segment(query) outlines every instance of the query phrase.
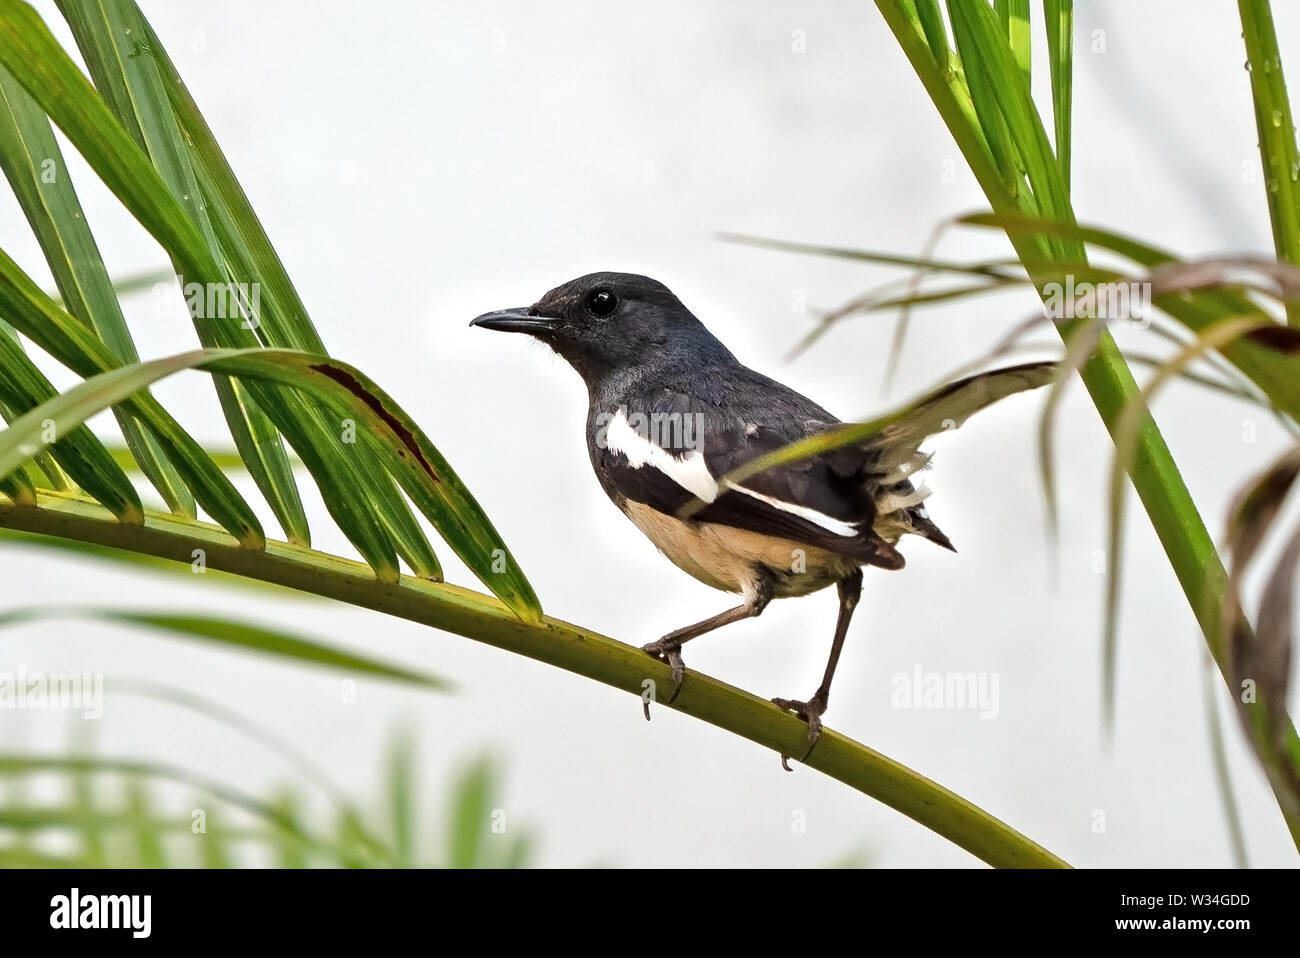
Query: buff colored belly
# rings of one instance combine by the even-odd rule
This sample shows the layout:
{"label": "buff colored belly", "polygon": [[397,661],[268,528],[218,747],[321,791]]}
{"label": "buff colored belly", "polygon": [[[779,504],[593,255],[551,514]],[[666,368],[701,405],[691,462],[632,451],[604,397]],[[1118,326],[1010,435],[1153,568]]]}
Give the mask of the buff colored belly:
{"label": "buff colored belly", "polygon": [[845,576],[859,564],[852,560],[815,547],[806,546],[794,541],[714,523],[684,521],[660,512],[642,503],[627,501],[621,506],[629,518],[674,564],[702,582],[722,591],[745,593],[752,589],[756,566],[772,572],[775,595],[779,597],[800,596],[827,587]]}

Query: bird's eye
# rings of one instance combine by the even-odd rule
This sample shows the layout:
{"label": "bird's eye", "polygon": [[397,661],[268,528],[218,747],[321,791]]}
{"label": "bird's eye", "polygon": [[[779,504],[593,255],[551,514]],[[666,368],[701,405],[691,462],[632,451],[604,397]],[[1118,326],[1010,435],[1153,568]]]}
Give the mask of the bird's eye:
{"label": "bird's eye", "polygon": [[598,317],[604,318],[612,314],[618,305],[617,297],[611,291],[604,289],[598,289],[589,294],[586,300],[586,306],[591,313]]}

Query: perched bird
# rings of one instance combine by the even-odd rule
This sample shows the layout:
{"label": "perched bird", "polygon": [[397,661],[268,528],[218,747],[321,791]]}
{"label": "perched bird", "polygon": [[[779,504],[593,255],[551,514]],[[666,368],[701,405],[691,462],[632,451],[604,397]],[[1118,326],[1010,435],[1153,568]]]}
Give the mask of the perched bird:
{"label": "perched bird", "polygon": [[743,596],[741,605],[668,634],[643,649],[671,666],[677,696],[685,673],[680,647],[689,640],[735,621],[758,616],[773,598],[801,596],[835,584],[841,605],[823,682],[808,700],[773,699],[808,722],[810,751],[819,735],[833,677],[862,585],[862,566],[901,570],[905,560],[895,546],[908,533],[952,550],[948,537],[931,520],[911,479],[929,460],[918,448],[926,437],[957,425],[972,413],[1008,395],[1051,382],[1055,366],[1038,362],[972,376],[940,389],[911,407],[905,415],[865,439],[732,481],[729,474],[757,457],[841,426],[838,418],[802,395],[744,365],[661,283],[641,275],[598,271],[553,288],[532,306],[490,312],[473,319],[471,326],[528,334],[551,347],[582,376],[588,389],[587,447],[598,481],[619,509],[676,565],[709,586]]}

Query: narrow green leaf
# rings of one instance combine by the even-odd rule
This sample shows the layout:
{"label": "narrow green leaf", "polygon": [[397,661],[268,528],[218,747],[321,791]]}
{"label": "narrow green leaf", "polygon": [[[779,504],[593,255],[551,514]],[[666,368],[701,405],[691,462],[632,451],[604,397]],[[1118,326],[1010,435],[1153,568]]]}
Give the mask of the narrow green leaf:
{"label": "narrow green leaf", "polygon": [[297,485],[291,479],[292,468],[285,453],[280,434],[266,414],[260,410],[252,396],[236,382],[222,377],[215,377],[214,384],[219,403],[248,473],[271,507],[288,541],[310,546],[310,534]]}
{"label": "narrow green leaf", "polygon": [[[44,253],[68,311],[99,336],[111,352],[122,362],[135,362],[139,357],[117,300],[117,296],[90,231],[62,155],[46,116],[7,71],[0,67],[0,162]],[[166,458],[159,444],[124,410],[113,411],[135,460],[172,511],[194,517],[194,498],[173,465]]]}
{"label": "narrow green leaf", "polygon": [[[43,474],[45,478],[41,485],[54,491],[65,492],[70,489],[70,482],[63,471],[48,453],[42,453],[32,460]],[[19,414],[0,398],[0,416],[6,424],[12,422]],[[22,351],[22,343],[1,320],[0,325],[7,328],[0,329],[0,336],[7,336]],[[123,463],[121,457],[110,452],[114,459],[125,473],[130,470]],[[137,468],[134,458],[130,456],[129,451],[125,451],[131,463],[131,468]],[[28,370],[31,368],[25,364],[21,367]]]}
{"label": "narrow green leaf", "polygon": [[[335,416],[356,420],[358,436],[421,509],[475,575],[520,617],[534,622],[541,613],[536,595],[483,511],[440,454],[402,409],[359,370],[339,361],[292,351],[254,349],[197,351],[110,371],[93,377],[21,417],[0,438],[0,476],[6,475],[25,458],[19,446],[41,448],[41,422],[51,419],[60,431],[74,427],[90,416],[170,374],[192,368],[248,378],[268,380],[305,391],[325,402]],[[309,464],[313,448],[306,445],[298,451]]]}
{"label": "narrow green leaf", "polygon": [[387,756],[389,811],[392,833],[392,843],[398,867],[411,868],[417,863],[419,845],[418,824],[415,814],[416,798],[415,791],[417,786],[415,768],[416,755],[414,738],[408,730],[401,730],[393,736]]}
{"label": "narrow green leaf", "polygon": [[[948,0],[947,5],[957,51],[965,70],[966,83],[971,96],[976,124],[987,144],[1004,189],[1021,203],[1032,202],[1032,196],[1025,188],[1024,165],[1019,156],[1018,144],[1008,126],[999,103],[997,84],[1018,82],[1011,71],[996,77],[991,77],[977,47],[978,41],[995,42],[1006,50],[1005,40],[998,36],[992,41],[973,31],[972,24],[980,19],[969,8],[976,6],[993,18],[993,10],[982,0],[976,4],[961,0]],[[999,29],[994,17],[994,30]],[[981,68],[971,69],[972,63]]]}
{"label": "narrow green leaf", "polygon": [[[947,33],[936,0],[919,0],[914,5],[906,0],[888,0],[888,8],[881,5],[886,0],[878,0],[878,5],[901,43],[906,36],[905,48],[910,58],[928,56],[927,69],[917,71],[954,131],[964,150],[968,147],[980,157],[981,165],[992,171],[994,164],[992,153],[978,121],[969,87],[960,58],[949,49]],[[936,50],[949,50],[948,56],[940,59]]]}
{"label": "narrow green leaf", "polygon": [[202,867],[206,869],[229,869],[232,865],[231,848],[221,812],[215,808],[206,811],[203,832],[194,835],[195,840],[199,843],[201,850]]}
{"label": "narrow green leaf", "polygon": [[[405,559],[418,577],[441,580],[441,568],[424,534],[417,525],[409,507],[386,472],[372,470],[366,458],[357,454],[362,445],[349,439],[354,429],[346,424],[347,416],[332,415],[311,404],[302,404],[311,428],[298,431],[286,427],[286,435],[316,479],[326,505],[344,532],[366,530],[378,545],[372,548],[375,560],[370,562],[381,576],[396,574],[397,567],[391,556],[394,551]],[[312,470],[306,447],[311,447],[319,464]]]}
{"label": "narrow green leaf", "polygon": [[1006,262],[966,263],[851,248],[802,243],[725,232],[715,234],[721,240],[774,250],[855,260],[876,264],[906,267],[930,272],[951,273],[1011,281],[1015,280],[1028,281],[1023,266],[1017,261]]}
{"label": "narrow green leaf", "polygon": [[938,0],[916,0],[915,5],[916,14],[937,65],[943,69],[949,69],[952,63],[952,55],[948,40],[947,30],[940,11]]}
{"label": "narrow green leaf", "polygon": [[[84,817],[85,823],[80,830],[82,845],[81,853],[89,864],[95,867],[107,865],[107,856],[104,831],[92,820],[100,804],[100,794],[94,774],[88,770],[82,769],[71,773],[70,778],[74,813]],[[78,751],[88,748],[88,742],[83,741],[79,746]]]}
{"label": "narrow green leaf", "polygon": [[1212,759],[1232,855],[1233,866],[1237,868],[1248,868],[1249,864],[1239,806],[1233,785],[1222,721],[1219,714],[1218,696],[1222,693],[1222,684],[1216,680],[1217,672],[1211,657],[1205,652],[1201,657],[1202,665],[1202,685]]}
{"label": "narrow green leaf", "polygon": [[[9,410],[20,414],[13,422],[29,421],[45,441],[35,446],[23,441],[14,445],[16,460],[9,469],[0,470],[0,475],[7,475],[48,446],[54,458],[75,482],[124,522],[138,523],[143,517],[142,506],[137,493],[124,472],[118,467],[100,441],[86,428],[75,425],[66,431],[49,425],[41,418],[31,419],[32,412],[57,395],[53,386],[18,346],[16,341],[0,334],[0,369],[5,371],[0,378],[0,400]],[[11,428],[0,433],[0,441],[12,436]]]}
{"label": "narrow green leaf", "polygon": [[[246,462],[236,449],[207,449],[208,454],[212,462],[219,468],[225,471],[242,471],[246,469]],[[120,445],[106,443],[106,447],[113,460],[129,475],[139,471],[139,466],[130,450]]]}
{"label": "narrow green leaf", "polygon": [[490,806],[494,775],[490,761],[484,757],[466,768],[458,778],[453,794],[447,867],[462,869],[484,867],[484,841],[489,832],[491,810]]}
{"label": "narrow green leaf", "polygon": [[520,869],[528,867],[532,855],[533,847],[532,836],[526,833],[521,835],[516,835],[510,842],[501,867],[508,869]]}
{"label": "narrow green leaf", "polygon": [[944,289],[878,298],[876,293],[869,293],[833,311],[822,318],[823,323],[836,321],[854,313],[866,313],[897,310],[902,307],[927,306],[975,297],[987,292],[1002,292],[1013,286],[1023,284],[1027,281],[1023,278],[1014,280],[996,280],[949,287]]}
{"label": "narrow green leaf", "polygon": [[0,479],[0,491],[18,505],[34,506],[38,503],[34,483],[25,470],[20,469]]}
{"label": "narrow green leaf", "polygon": [[[0,249],[0,312],[42,349],[85,378],[121,365],[98,339],[61,309]],[[250,547],[261,547],[264,539],[259,521],[227,477],[211,461],[204,451],[147,392],[123,401],[129,410],[148,426],[197,497],[198,503],[240,542]],[[29,360],[12,355],[0,360],[0,369],[16,369]],[[96,488],[95,476],[91,476],[87,491]],[[107,476],[118,467],[109,466]],[[1,341],[0,349],[8,348]]]}
{"label": "narrow green leaf", "polygon": [[[309,863],[303,843],[289,830],[276,830],[274,845],[277,856],[277,867],[285,869],[300,869],[308,867]],[[273,799],[272,806],[283,819],[298,823],[302,822],[302,812],[301,803],[293,791],[284,790]],[[305,831],[304,827],[299,823],[298,828]]]}
{"label": "narrow green leaf", "polygon": [[1022,73],[1025,84],[1029,87],[1031,80],[1031,55],[1030,0],[994,0],[994,6],[1016,64]]}
{"label": "narrow green leaf", "polygon": [[[1004,125],[1009,144],[1006,149],[1019,159],[1030,188],[1029,194],[1012,194],[1027,212],[1040,212],[1055,219],[1070,221],[1073,217],[1068,191],[1060,176],[1055,157],[1031,97],[1029,86],[1024,81],[1011,49],[1002,37],[993,11],[983,3],[958,3],[948,5],[973,95],[976,89],[976,77],[988,100],[981,114],[996,117]],[[1058,245],[1049,251],[1057,258],[1079,259],[1081,251]]]}
{"label": "narrow green leaf", "polygon": [[[1300,154],[1297,150],[1296,134],[1269,0],[1239,0],[1238,4],[1246,50],[1266,196],[1278,259],[1300,267]],[[1290,326],[1300,326],[1300,302],[1287,305]]]}
{"label": "narrow green leaf", "polygon": [[418,673],[370,658],[335,649],[314,638],[309,638],[286,631],[215,616],[106,608],[44,606],[0,611],[0,628],[55,618],[71,618],[152,629],[175,637],[206,641],[304,663],[408,683],[436,691],[450,691],[455,687],[448,679],[425,673]]}
{"label": "narrow green leaf", "polygon": [[125,811],[131,823],[137,864],[147,868],[167,868],[168,861],[160,836],[150,792],[145,782],[137,777],[127,779],[125,791]]}
{"label": "narrow green leaf", "polygon": [[[304,412],[301,419],[291,416],[278,419],[278,427],[315,479],[325,505],[332,517],[377,576],[386,581],[395,581],[400,573],[394,543],[386,528],[369,507],[368,497],[377,483],[363,480],[351,458],[341,452],[333,437],[324,429],[322,411],[299,403]],[[248,383],[251,392],[257,385]]]}
{"label": "narrow green leaf", "polygon": [[1073,64],[1073,0],[1044,0],[1044,19],[1046,28],[1053,106],[1056,157],[1065,188],[1069,191],[1071,179],[1072,82]]}

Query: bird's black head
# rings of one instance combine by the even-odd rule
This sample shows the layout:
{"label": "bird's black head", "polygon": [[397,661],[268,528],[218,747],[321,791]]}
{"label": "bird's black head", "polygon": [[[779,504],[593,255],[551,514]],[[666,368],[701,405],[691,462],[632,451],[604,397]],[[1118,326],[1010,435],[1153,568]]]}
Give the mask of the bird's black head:
{"label": "bird's black head", "polygon": [[552,347],[591,384],[609,375],[640,368],[661,368],[666,363],[710,364],[733,361],[732,356],[664,284],[642,275],[599,271],[575,279],[551,290],[532,306],[497,311],[478,316],[470,325],[498,330],[527,333]]}

